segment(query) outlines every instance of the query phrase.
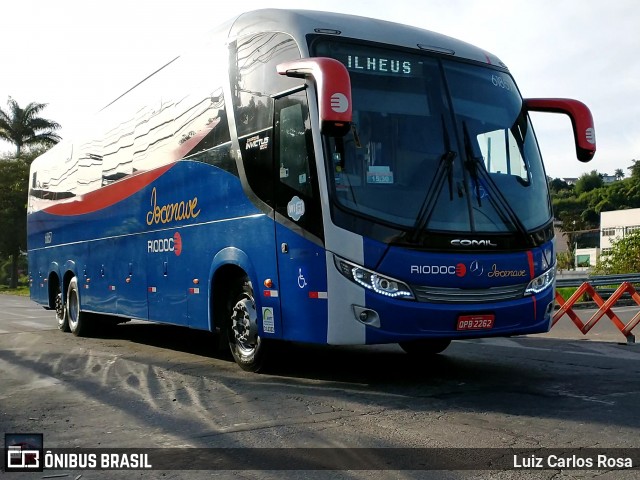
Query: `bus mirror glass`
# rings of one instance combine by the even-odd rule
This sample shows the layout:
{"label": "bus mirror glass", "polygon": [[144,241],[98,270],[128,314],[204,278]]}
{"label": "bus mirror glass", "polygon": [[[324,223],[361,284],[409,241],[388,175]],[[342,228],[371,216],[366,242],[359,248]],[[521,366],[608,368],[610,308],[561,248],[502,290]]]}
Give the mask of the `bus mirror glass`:
{"label": "bus mirror glass", "polygon": [[320,129],[323,134],[331,136],[344,136],[350,130],[352,118],[352,106],[350,77],[345,66],[337,60],[323,57],[314,57],[288,62],[277,65],[277,72],[281,75],[297,78],[312,78],[316,86],[318,100]]}
{"label": "bus mirror glass", "polygon": [[553,98],[549,99],[525,99],[524,102],[528,111],[533,111],[557,113],[563,113],[570,117],[572,124],[577,158],[583,162],[589,162],[593,157],[596,150],[596,144],[594,124],[590,109],[584,104],[576,100],[559,98]]}

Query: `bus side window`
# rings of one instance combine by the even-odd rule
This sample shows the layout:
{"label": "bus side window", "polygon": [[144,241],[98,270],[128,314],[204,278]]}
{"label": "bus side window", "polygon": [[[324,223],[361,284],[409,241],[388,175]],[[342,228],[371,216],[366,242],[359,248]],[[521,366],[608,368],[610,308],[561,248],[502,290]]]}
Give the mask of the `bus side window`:
{"label": "bus side window", "polygon": [[235,120],[235,124],[244,172],[249,186],[258,199],[271,208],[274,204],[274,183],[269,180],[274,178],[273,148],[274,95],[303,84],[303,80],[278,75],[275,65],[300,58],[300,51],[292,37],[282,33],[265,32],[240,38],[230,45],[230,69],[231,99]]}
{"label": "bus side window", "polygon": [[488,172],[518,177],[523,181],[528,181],[528,171],[521,154],[519,144],[511,132],[507,128],[493,131],[481,133],[477,136],[478,143]]}
{"label": "bus side window", "polygon": [[322,239],[323,231],[319,190],[311,131],[311,127],[306,92],[302,91],[277,100],[275,106],[275,126],[274,167],[276,171],[276,210],[285,217],[289,216],[288,207],[291,201],[297,197],[305,203],[305,212],[301,217],[294,220],[297,224],[318,237]]}
{"label": "bus side window", "polygon": [[241,38],[230,47],[232,56],[230,76],[232,95],[238,138],[255,133],[270,127],[273,119],[273,101],[271,95],[287,90],[303,83],[300,79],[291,78],[277,74],[275,65],[300,58],[300,52],[293,38],[285,34],[279,33],[267,32]]}
{"label": "bus side window", "polygon": [[298,103],[280,109],[279,138],[279,159],[280,163],[279,168],[279,175],[280,181],[295,190],[307,196],[312,196],[312,192],[310,176],[309,163],[305,137],[305,126],[303,116],[302,105]]}

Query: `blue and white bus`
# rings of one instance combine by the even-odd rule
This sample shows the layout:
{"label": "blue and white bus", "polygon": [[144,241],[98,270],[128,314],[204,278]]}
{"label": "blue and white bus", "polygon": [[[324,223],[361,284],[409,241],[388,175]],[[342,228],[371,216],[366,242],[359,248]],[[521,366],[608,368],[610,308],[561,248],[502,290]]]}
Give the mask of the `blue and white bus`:
{"label": "blue and white bus", "polygon": [[554,301],[555,263],[553,218],[545,171],[528,112],[533,111],[559,112],[571,116],[578,159],[588,161],[596,153],[592,117],[586,105],[571,99],[523,99],[506,66],[494,55],[455,39],[420,29],[368,18],[311,11],[260,10],[240,15],[127,91],[87,122],[85,135],[59,144],[32,163],[28,204],[28,253],[32,299],[55,312],[59,328],[83,337],[97,324],[141,319],[221,333],[240,367],[257,372],[279,341],[324,344],[367,344],[398,343],[408,353],[420,356],[441,352],[455,339],[537,333],[549,330]]}

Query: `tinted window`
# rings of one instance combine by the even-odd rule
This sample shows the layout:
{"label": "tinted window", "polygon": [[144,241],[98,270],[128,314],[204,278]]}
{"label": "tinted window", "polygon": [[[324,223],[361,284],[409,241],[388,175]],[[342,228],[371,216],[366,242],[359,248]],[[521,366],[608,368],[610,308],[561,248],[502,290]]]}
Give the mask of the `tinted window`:
{"label": "tinted window", "polygon": [[238,40],[235,50],[235,68],[231,68],[231,83],[235,111],[237,132],[239,137],[270,127],[273,120],[273,101],[269,96],[300,84],[300,80],[288,78],[277,74],[276,65],[288,61],[300,58],[299,50],[293,39],[287,35],[271,32],[253,35]]}
{"label": "tinted window", "polygon": [[300,52],[294,40],[287,35],[273,32],[253,35],[239,39],[231,48],[232,57],[230,75],[235,121],[245,174],[252,191],[263,201],[273,207],[273,182],[275,178],[273,162],[273,137],[274,103],[273,95],[304,83],[304,80],[287,78],[278,74],[276,68],[277,64],[300,58]]}
{"label": "tinted window", "polygon": [[279,179],[277,191],[276,208],[283,217],[292,219],[296,224],[320,238],[324,237],[316,169],[314,158],[311,128],[306,92],[302,91],[279,99],[275,102],[276,112],[276,137],[275,156],[276,171]]}
{"label": "tinted window", "polygon": [[[327,139],[327,156],[334,204],[366,221],[401,229],[416,234],[428,231],[446,233],[510,233],[544,227],[551,219],[546,179],[532,128],[522,109],[522,100],[508,72],[482,66],[452,61],[422,53],[342,40],[322,38],[311,44],[314,55],[332,57],[342,62],[351,75],[353,105],[353,129],[344,138]],[[345,215],[334,210],[334,219],[345,219]]]}

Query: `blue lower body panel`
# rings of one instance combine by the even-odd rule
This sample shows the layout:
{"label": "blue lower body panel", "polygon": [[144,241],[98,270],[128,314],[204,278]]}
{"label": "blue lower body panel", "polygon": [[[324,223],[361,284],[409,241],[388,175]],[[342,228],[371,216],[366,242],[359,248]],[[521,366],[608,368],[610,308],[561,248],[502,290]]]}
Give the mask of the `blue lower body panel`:
{"label": "blue lower body panel", "polygon": [[[366,344],[391,343],[428,338],[447,338],[456,339],[530,334],[547,332],[551,325],[551,315],[554,298],[552,287],[546,291],[535,297],[527,297],[517,300],[497,303],[477,304],[470,306],[459,304],[442,304],[407,301],[369,296],[366,307],[377,312],[380,318],[380,327],[366,326]],[[492,329],[457,330],[458,319],[465,315],[492,315],[494,319]]]}

